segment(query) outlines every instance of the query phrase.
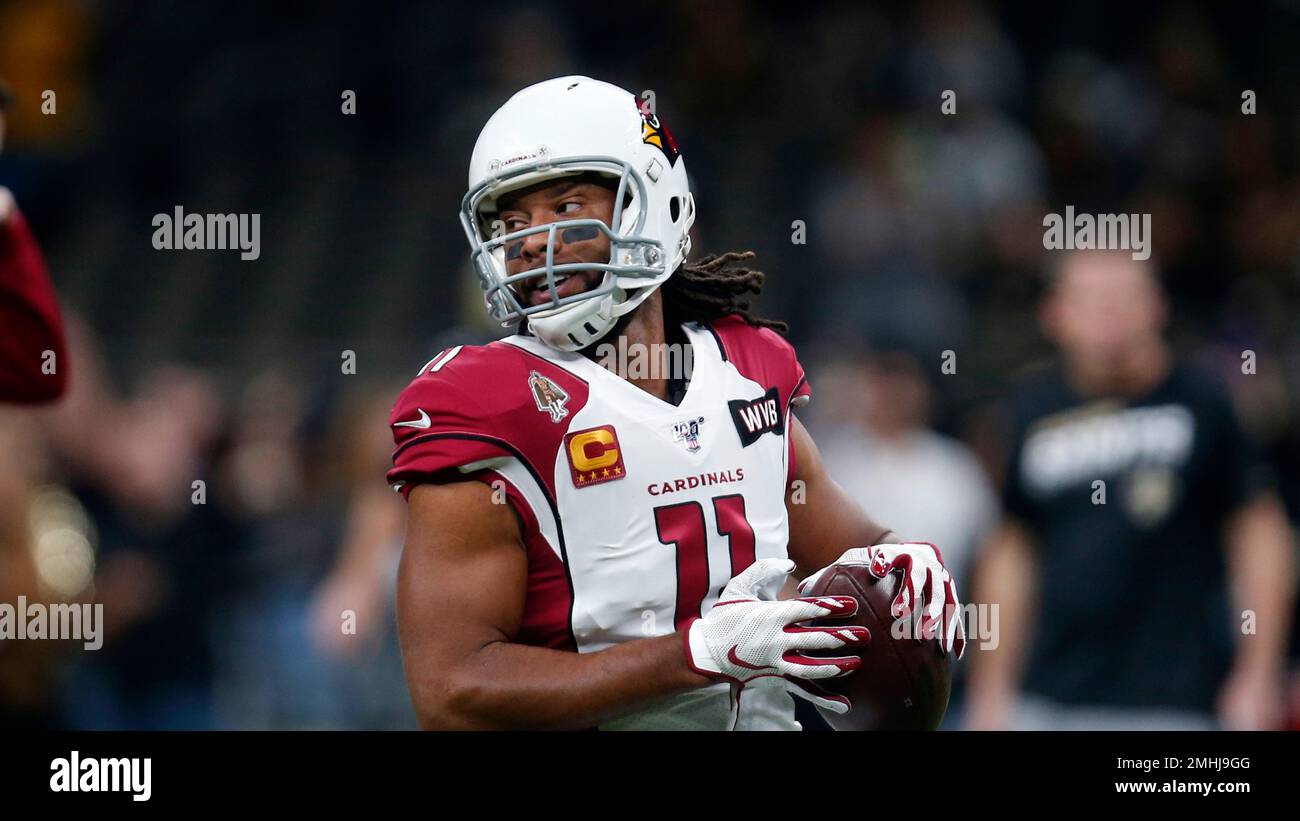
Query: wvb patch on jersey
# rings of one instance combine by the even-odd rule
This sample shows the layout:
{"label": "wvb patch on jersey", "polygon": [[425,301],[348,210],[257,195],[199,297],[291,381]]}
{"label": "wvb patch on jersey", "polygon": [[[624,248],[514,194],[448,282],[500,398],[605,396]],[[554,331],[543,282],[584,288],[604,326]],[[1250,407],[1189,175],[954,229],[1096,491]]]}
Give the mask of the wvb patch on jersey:
{"label": "wvb patch on jersey", "polygon": [[778,390],[773,386],[760,398],[749,400],[728,400],[728,406],[743,446],[747,447],[757,441],[763,434],[771,432],[779,436],[784,435],[784,417],[780,410]]}

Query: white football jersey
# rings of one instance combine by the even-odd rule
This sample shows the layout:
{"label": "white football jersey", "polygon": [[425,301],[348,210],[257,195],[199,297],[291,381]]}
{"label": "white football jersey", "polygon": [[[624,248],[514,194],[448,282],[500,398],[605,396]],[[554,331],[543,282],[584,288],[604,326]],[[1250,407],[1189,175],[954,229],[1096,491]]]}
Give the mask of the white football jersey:
{"label": "white football jersey", "polygon": [[[529,336],[513,336],[486,346],[451,348],[432,360],[399,399],[392,417],[397,447],[389,480],[398,490],[443,477],[469,475],[503,489],[523,520],[530,567],[524,621],[516,641],[585,653],[603,650],[627,641],[676,633],[713,606],[727,582],[758,558],[786,557],[789,533],[785,497],[794,469],[789,434],[789,409],[809,397],[809,387],[791,346],[773,331],[754,328],[734,316],[706,325],[683,326],[691,344],[691,380],[679,406],[662,401],[581,354],[555,351]],[[753,685],[742,690],[734,706],[731,685],[720,683],[669,698],[601,726],[605,729],[795,729],[792,698],[780,687]]]}

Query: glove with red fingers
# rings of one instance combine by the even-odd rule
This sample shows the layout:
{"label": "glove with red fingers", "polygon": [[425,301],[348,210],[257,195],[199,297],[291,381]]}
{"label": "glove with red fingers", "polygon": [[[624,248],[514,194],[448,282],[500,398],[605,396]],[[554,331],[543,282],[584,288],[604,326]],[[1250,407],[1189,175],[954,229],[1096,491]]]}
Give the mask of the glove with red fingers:
{"label": "glove with red fingers", "polygon": [[[921,636],[936,635],[944,652],[954,652],[959,659],[963,655],[966,642],[963,620],[954,581],[944,565],[940,552],[932,543],[908,542],[900,544],[884,544],[847,550],[834,565],[865,565],[874,577],[883,578],[899,567],[905,571],[900,590],[893,603],[891,615],[895,618],[904,618],[919,609]],[[800,593],[809,588],[829,568],[822,568],[803,580],[798,587]]]}
{"label": "glove with red fingers", "polygon": [[853,598],[837,596],[776,600],[776,596],[795,564],[787,559],[760,559],[729,582],[715,606],[706,615],[691,622],[686,632],[687,661],[696,673],[743,686],[760,678],[772,677],[783,681],[786,690],[834,712],[844,714],[851,705],[843,696],[811,691],[802,680],[834,678],[851,673],[862,664],[859,656],[811,657],[804,652],[862,645],[871,639],[869,630],[862,626],[824,627],[799,626],[800,622],[829,617],[847,617],[857,612],[857,602]]}

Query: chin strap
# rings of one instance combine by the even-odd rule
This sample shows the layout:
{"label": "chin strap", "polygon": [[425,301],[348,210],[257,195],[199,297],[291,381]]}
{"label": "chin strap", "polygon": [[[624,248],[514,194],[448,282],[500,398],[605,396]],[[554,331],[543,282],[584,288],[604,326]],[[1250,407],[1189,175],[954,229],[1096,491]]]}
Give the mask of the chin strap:
{"label": "chin strap", "polygon": [[[531,333],[552,347],[566,351],[579,351],[584,350],[622,332],[630,321],[635,311],[662,283],[644,285],[636,295],[629,299],[613,305],[608,316],[599,323],[592,321],[599,318],[599,313],[587,314],[576,309],[587,303],[577,303],[572,307],[574,311],[573,324],[581,327],[582,324],[591,324],[599,330],[591,339],[582,344],[576,346],[566,339],[573,331],[569,329],[539,332],[530,318],[528,327]],[[613,302],[619,297],[629,292],[625,289],[617,288],[604,298]],[[566,313],[560,313],[540,319],[544,322],[548,320],[564,318]],[[613,319],[604,330],[598,327],[603,324],[609,319]],[[588,335],[585,333],[573,335],[584,337]]]}

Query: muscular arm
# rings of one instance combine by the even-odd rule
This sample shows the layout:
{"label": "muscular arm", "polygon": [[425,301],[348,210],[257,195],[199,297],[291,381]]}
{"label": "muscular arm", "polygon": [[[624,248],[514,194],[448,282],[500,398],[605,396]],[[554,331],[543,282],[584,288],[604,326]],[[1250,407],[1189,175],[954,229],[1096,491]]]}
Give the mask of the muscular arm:
{"label": "muscular arm", "polygon": [[1034,611],[1037,588],[1037,564],[1028,533],[1016,522],[1008,519],[990,536],[975,572],[972,600],[999,609],[995,623],[999,628],[988,649],[982,649],[972,656],[969,670],[967,727],[971,729],[1004,729],[1019,687],[1030,636],[1029,625]]}
{"label": "muscular arm", "polygon": [[806,575],[835,562],[849,548],[870,546],[888,542],[895,538],[889,529],[873,521],[827,474],[816,446],[806,428],[791,414],[791,435],[794,443],[795,479],[787,489],[786,504],[790,523],[789,556],[794,560],[801,575]]}
{"label": "muscular arm", "polygon": [[1241,625],[1240,615],[1250,610],[1254,615],[1255,632],[1240,636],[1231,676],[1220,695],[1218,710],[1225,729],[1276,729],[1283,719],[1281,684],[1285,670],[1286,650],[1295,585],[1295,558],[1290,526],[1280,500],[1272,495],[1263,495],[1245,505],[1230,519],[1226,536],[1233,599],[1237,607],[1236,624]]}
{"label": "muscular arm", "polygon": [[517,518],[510,506],[492,503],[492,488],[475,481],[420,485],[410,492],[407,536],[398,574],[398,621],[405,671],[419,723],[424,729],[585,729],[657,699],[710,684],[709,680],[689,670],[682,636],[678,634],[630,641],[604,651],[583,654],[514,643],[523,615],[528,567]]}
{"label": "muscular arm", "polygon": [[1240,645],[1238,664],[1279,674],[1284,663],[1295,582],[1295,564],[1290,527],[1280,501],[1271,495],[1261,497],[1247,504],[1233,516],[1228,528],[1227,540],[1234,599],[1241,611],[1252,611],[1256,617],[1256,632]]}

